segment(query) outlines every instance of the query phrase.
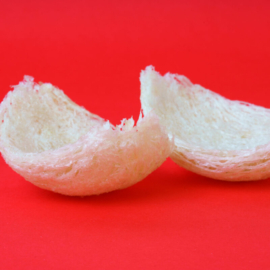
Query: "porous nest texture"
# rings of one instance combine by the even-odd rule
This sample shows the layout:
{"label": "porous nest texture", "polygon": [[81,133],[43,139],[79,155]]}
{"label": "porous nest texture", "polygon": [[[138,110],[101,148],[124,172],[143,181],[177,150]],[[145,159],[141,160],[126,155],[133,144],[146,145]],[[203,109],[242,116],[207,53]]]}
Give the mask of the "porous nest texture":
{"label": "porous nest texture", "polygon": [[168,73],[162,76],[151,66],[141,72],[141,103],[145,114],[153,110],[159,116],[161,124],[165,126],[170,137],[174,137],[175,148],[170,157],[179,165],[193,172],[215,179],[233,181],[243,181],[264,179],[270,177],[270,110],[262,107],[239,101],[232,101],[221,96],[196,84],[192,84],[189,79],[184,76]]}
{"label": "porous nest texture", "polygon": [[5,160],[15,171],[38,187],[67,195],[77,195],[81,196],[97,194],[125,188],[134,184],[141,180],[162,164],[171,152],[174,146],[164,129],[160,126],[158,117],[151,112],[145,117],[140,116],[136,126],[134,126],[134,119],[122,120],[121,124],[115,127],[107,121],[72,102],[63,92],[49,83],[39,84],[34,83],[33,77],[25,76],[23,81],[16,86],[7,95],[0,106],[0,150]]}

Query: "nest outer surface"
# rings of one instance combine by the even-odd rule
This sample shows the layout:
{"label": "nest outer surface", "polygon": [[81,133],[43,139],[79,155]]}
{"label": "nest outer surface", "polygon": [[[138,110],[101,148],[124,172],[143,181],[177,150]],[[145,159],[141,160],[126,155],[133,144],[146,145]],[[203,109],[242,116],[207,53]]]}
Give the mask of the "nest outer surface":
{"label": "nest outer surface", "polygon": [[170,156],[174,162],[183,167],[196,173],[215,179],[233,181],[244,181],[264,179],[270,177],[270,110],[265,108],[241,101],[233,101],[223,97],[218,94],[192,83],[185,76],[167,73],[162,77],[151,65],[141,72],[141,102],[144,112],[147,113],[153,110],[159,116],[161,124],[165,126],[170,137],[174,137],[175,148]]}
{"label": "nest outer surface", "polygon": [[6,162],[18,173],[36,186],[62,194],[83,196],[97,194],[125,188],[139,182],[163,163],[169,155],[174,147],[165,130],[159,123],[159,118],[152,112],[144,117],[140,116],[136,126],[132,118],[122,120],[121,124],[115,127],[100,117],[87,111],[73,102],[59,89],[48,83],[39,85],[35,83],[32,77],[26,75],[23,81],[7,94],[0,106],[0,150]]}

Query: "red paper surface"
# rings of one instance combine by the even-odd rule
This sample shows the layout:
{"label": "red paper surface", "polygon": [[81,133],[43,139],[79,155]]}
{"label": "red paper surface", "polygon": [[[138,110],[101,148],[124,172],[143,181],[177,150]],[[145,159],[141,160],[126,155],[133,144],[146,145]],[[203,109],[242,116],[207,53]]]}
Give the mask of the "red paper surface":
{"label": "red paper surface", "polygon": [[[119,124],[121,119],[133,116],[137,120],[140,110],[140,93],[139,72],[151,63],[163,74],[168,71],[186,75],[193,83],[198,83],[231,99],[243,100],[270,108],[270,15],[270,1],[149,1],[85,1],[81,0],[53,1],[27,1],[1,1],[0,9],[0,100],[9,90],[11,85],[17,84],[25,74],[34,76],[37,81],[50,82],[64,90],[69,97],[92,112],[110,120],[114,124]],[[270,269],[269,251],[270,247],[270,180],[244,183],[234,183],[212,180],[187,171],[181,168],[168,159],[162,166],[141,182],[127,189],[102,195],[83,198],[63,196],[37,188],[12,171],[1,158],[0,165],[0,269],[179,269],[183,270],[194,269]]]}

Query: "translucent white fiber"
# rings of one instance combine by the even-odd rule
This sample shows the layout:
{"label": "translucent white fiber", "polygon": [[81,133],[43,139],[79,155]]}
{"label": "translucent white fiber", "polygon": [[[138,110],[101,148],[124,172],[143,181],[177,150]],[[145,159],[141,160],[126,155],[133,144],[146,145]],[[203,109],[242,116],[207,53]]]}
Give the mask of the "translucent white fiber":
{"label": "translucent white fiber", "polygon": [[141,72],[141,101],[144,112],[147,113],[153,110],[159,116],[161,123],[165,126],[170,137],[174,137],[176,146],[170,157],[180,166],[197,173],[212,178],[224,180],[236,181],[264,179],[270,177],[270,110],[262,107],[239,101],[231,101],[199,85],[193,84],[184,76],[168,73],[162,76],[157,72],[150,66]]}
{"label": "translucent white fiber", "polygon": [[82,196],[102,193],[125,188],[136,183],[144,178],[163,163],[172,151],[173,144],[159,123],[158,117],[151,112],[145,117],[140,116],[136,127],[132,118],[128,120],[124,119],[120,125],[115,127],[100,117],[91,113],[74,103],[59,89],[48,83],[39,85],[34,82],[32,77],[25,76],[24,81],[19,83],[6,97],[0,106],[0,150],[5,160],[13,169],[27,180],[42,188],[67,195],[78,195]]}

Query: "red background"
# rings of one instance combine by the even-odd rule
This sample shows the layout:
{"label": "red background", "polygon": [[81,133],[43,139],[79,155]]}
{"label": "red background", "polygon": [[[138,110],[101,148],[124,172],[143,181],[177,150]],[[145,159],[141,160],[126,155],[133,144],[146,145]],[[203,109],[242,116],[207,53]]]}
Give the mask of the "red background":
{"label": "red background", "polygon": [[[54,1],[26,0],[22,1],[0,1],[0,95],[1,101],[11,85],[17,84],[25,74],[34,76],[37,81],[50,82],[58,86],[78,104],[116,124],[123,118],[133,116],[138,118],[140,108],[139,71],[152,63],[161,74],[168,71],[185,75],[193,81],[232,99],[243,100],[270,108],[270,34],[270,1],[202,1],[198,0],[184,1],[143,0],[135,1],[90,1],[78,0]],[[270,247],[270,180],[245,183],[232,183],[212,180],[187,171],[179,167],[168,159],[162,166],[141,182],[127,189],[102,195],[83,198],[67,197],[42,190],[27,182],[9,168],[1,157],[0,165],[0,269],[199,269],[270,269],[269,251]]]}

